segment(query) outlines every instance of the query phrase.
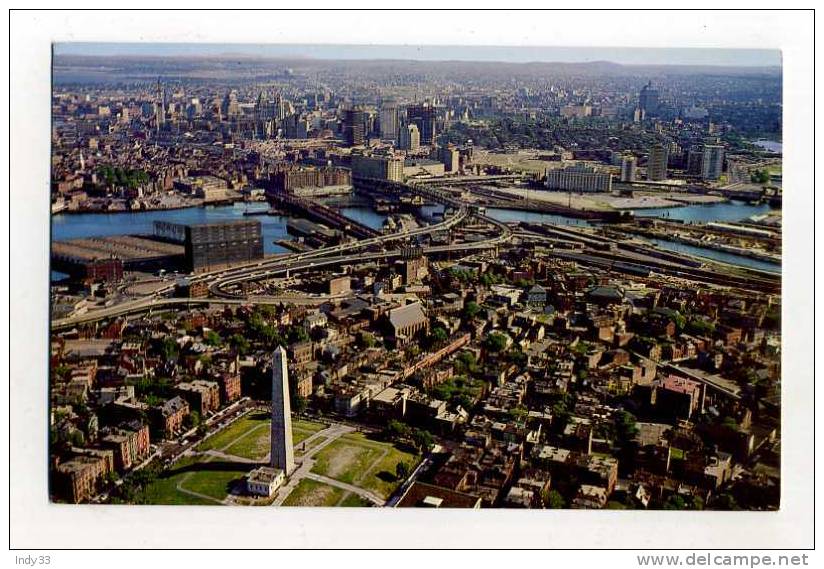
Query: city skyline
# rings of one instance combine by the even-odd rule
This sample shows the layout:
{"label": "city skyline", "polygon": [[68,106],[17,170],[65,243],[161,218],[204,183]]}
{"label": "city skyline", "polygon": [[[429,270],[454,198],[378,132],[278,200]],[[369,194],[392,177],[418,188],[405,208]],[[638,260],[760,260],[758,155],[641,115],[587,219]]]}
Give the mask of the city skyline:
{"label": "city skyline", "polygon": [[590,63],[607,62],[622,65],[710,66],[715,67],[781,67],[781,50],[762,49],[696,48],[658,48],[535,46],[400,45],[384,44],[330,44],[326,45],[310,44],[176,43],[135,43],[55,42],[54,55],[67,56],[204,57],[232,58],[240,56],[278,59],[359,60],[453,61],[503,63]]}

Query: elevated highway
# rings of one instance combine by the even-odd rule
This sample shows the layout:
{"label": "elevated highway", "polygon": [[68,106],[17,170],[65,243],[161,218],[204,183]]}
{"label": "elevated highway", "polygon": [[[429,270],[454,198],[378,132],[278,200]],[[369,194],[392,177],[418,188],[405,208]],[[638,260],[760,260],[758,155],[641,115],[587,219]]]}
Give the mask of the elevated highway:
{"label": "elevated highway", "polygon": [[[201,273],[188,277],[191,283],[207,283],[210,291],[216,298],[206,299],[168,298],[175,289],[174,283],[158,288],[149,296],[124,302],[114,306],[54,321],[51,326],[52,330],[63,330],[78,325],[134,313],[144,312],[156,308],[217,302],[236,304],[250,303],[263,304],[291,303],[296,304],[320,304],[332,299],[331,297],[269,296],[255,296],[250,298],[227,292],[228,288],[243,282],[270,278],[280,274],[321,267],[401,256],[401,250],[362,251],[366,249],[382,247],[393,242],[406,240],[422,235],[449,230],[466,220],[470,215],[469,207],[454,201],[446,193],[417,187],[413,189],[407,186],[410,191],[436,197],[441,200],[451,199],[447,205],[456,207],[456,213],[440,223],[406,230],[391,234],[374,236],[347,243],[245,264],[230,268]],[[442,254],[479,251],[494,248],[511,237],[511,231],[504,223],[474,213],[475,217],[497,228],[498,233],[495,237],[482,241],[430,247],[423,249],[425,254]]]}

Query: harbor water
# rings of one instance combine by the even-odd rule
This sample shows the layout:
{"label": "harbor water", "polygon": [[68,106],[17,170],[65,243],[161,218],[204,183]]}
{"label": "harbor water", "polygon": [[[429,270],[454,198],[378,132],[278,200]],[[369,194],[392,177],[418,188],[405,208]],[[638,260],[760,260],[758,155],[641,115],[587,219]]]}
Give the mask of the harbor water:
{"label": "harbor water", "polygon": [[[287,217],[261,214],[269,209],[268,203],[258,202],[173,210],[112,213],[63,213],[52,216],[52,240],[59,241],[90,237],[130,234],[153,234],[153,221],[164,221],[185,224],[234,221],[248,218],[246,214],[259,213],[252,218],[261,221],[265,254],[287,252],[284,248],[275,244],[276,240],[289,239],[286,229]],[[686,222],[740,221],[755,215],[770,212],[771,206],[732,202],[704,205],[695,205],[673,208],[637,210],[634,214],[640,217],[658,217]],[[663,249],[695,255],[741,266],[780,273],[780,265],[710,249],[661,240],[656,243]],[[495,208],[487,208],[486,215],[502,222],[533,222],[575,226],[590,226],[589,221],[553,214]],[[340,209],[343,215],[375,229],[381,230],[386,217],[369,207],[353,206]],[[442,208],[435,206],[423,213],[431,215],[440,213]],[[62,275],[53,272],[52,279],[59,279]]]}

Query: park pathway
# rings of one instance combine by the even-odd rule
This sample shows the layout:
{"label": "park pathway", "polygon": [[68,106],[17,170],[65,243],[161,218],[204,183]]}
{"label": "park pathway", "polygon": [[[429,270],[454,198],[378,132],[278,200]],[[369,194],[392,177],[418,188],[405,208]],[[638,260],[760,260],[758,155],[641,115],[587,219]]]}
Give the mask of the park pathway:
{"label": "park pathway", "polygon": [[311,479],[309,475],[312,468],[315,462],[312,457],[343,435],[355,431],[353,427],[340,424],[333,424],[328,427],[318,432],[304,441],[305,442],[313,438],[322,436],[326,439],[315,446],[307,450],[305,454],[297,459],[298,466],[290,476],[286,484],[279,489],[276,498],[271,505],[276,506],[280,506],[297,486],[303,478],[307,477]]}

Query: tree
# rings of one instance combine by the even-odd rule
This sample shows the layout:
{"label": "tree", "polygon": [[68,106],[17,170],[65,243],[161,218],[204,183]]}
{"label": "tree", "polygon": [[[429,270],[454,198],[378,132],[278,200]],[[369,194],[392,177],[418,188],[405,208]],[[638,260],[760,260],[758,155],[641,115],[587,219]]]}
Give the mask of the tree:
{"label": "tree", "polygon": [[398,479],[403,480],[409,476],[410,472],[409,465],[403,461],[399,461],[396,466],[395,472]]}
{"label": "tree", "polygon": [[626,411],[621,411],[616,414],[615,424],[616,430],[616,435],[619,441],[622,445],[632,441],[638,432],[638,429],[635,416]]}
{"label": "tree", "polygon": [[767,184],[770,180],[770,176],[767,170],[757,169],[751,175],[751,182],[758,184]]}
{"label": "tree", "polygon": [[495,353],[503,351],[506,347],[507,341],[507,337],[502,334],[498,333],[492,333],[487,336],[483,343],[485,348],[490,352]]}
{"label": "tree", "polygon": [[83,432],[77,429],[75,429],[70,432],[68,439],[72,446],[81,447],[85,446],[85,436]]}
{"label": "tree", "polygon": [[239,334],[235,334],[230,337],[229,342],[232,347],[241,355],[245,355],[250,350],[250,344],[248,340],[243,336]]}
{"label": "tree", "polygon": [[464,351],[456,357],[455,368],[455,372],[459,374],[467,373],[474,374],[479,371],[477,360],[474,354],[468,351]]}
{"label": "tree", "polygon": [[292,326],[287,336],[289,343],[300,343],[309,340],[309,335],[306,329],[302,326]]}
{"label": "tree", "polygon": [[56,366],[53,370],[54,373],[57,377],[62,378],[68,374],[71,369],[69,365],[60,365]]}
{"label": "tree", "polygon": [[413,442],[420,452],[424,452],[428,450],[433,444],[434,440],[432,436],[427,430],[421,429],[415,429],[412,434],[412,438]]}
{"label": "tree", "polygon": [[221,336],[215,331],[211,330],[204,334],[204,341],[207,345],[212,346],[219,346],[222,340]]}
{"label": "tree", "polygon": [[448,335],[445,329],[441,327],[435,327],[431,333],[431,340],[434,345],[443,344],[448,339]]}
{"label": "tree", "polygon": [[686,317],[676,310],[672,315],[672,318],[676,326],[676,328],[679,333],[683,331],[685,327],[686,323]]}
{"label": "tree", "polygon": [[166,337],[162,340],[161,347],[161,352],[166,360],[170,360],[178,356],[179,351],[179,347],[175,339],[171,337]]}
{"label": "tree", "polygon": [[308,402],[306,398],[300,395],[296,395],[292,403],[292,407],[295,412],[299,415],[301,415],[305,412],[308,405]]}
{"label": "tree", "polygon": [[187,428],[197,427],[201,422],[201,417],[198,411],[191,411],[189,415],[188,414],[184,420],[184,423]]}
{"label": "tree", "polygon": [[713,509],[724,510],[739,510],[741,509],[732,495],[728,493],[722,493],[714,500],[713,504]]}
{"label": "tree", "polygon": [[359,341],[361,345],[365,348],[373,348],[378,343],[374,335],[366,331],[362,331],[359,336]]}
{"label": "tree", "polygon": [[510,362],[517,365],[521,367],[525,366],[527,362],[527,355],[519,348],[510,351],[507,357]]}
{"label": "tree", "polygon": [[550,490],[547,496],[546,500],[546,504],[547,508],[554,509],[562,509],[566,507],[566,503],[562,495],[558,491],[554,490]]}
{"label": "tree", "polygon": [[715,324],[706,320],[699,318],[692,318],[687,322],[686,329],[691,334],[702,336],[707,336],[712,335],[715,330]]}
{"label": "tree", "polygon": [[472,320],[480,313],[481,309],[479,305],[473,301],[469,301],[464,307],[463,311],[463,315],[466,320]]}
{"label": "tree", "polygon": [[523,407],[518,406],[511,408],[508,413],[515,421],[523,422],[528,415],[528,410]]}
{"label": "tree", "polygon": [[411,428],[408,425],[400,421],[392,419],[388,422],[385,431],[387,438],[391,440],[398,441],[410,435]]}
{"label": "tree", "polygon": [[663,510],[683,510],[687,509],[687,504],[685,500],[679,495],[673,493],[666,501],[663,506]]}

